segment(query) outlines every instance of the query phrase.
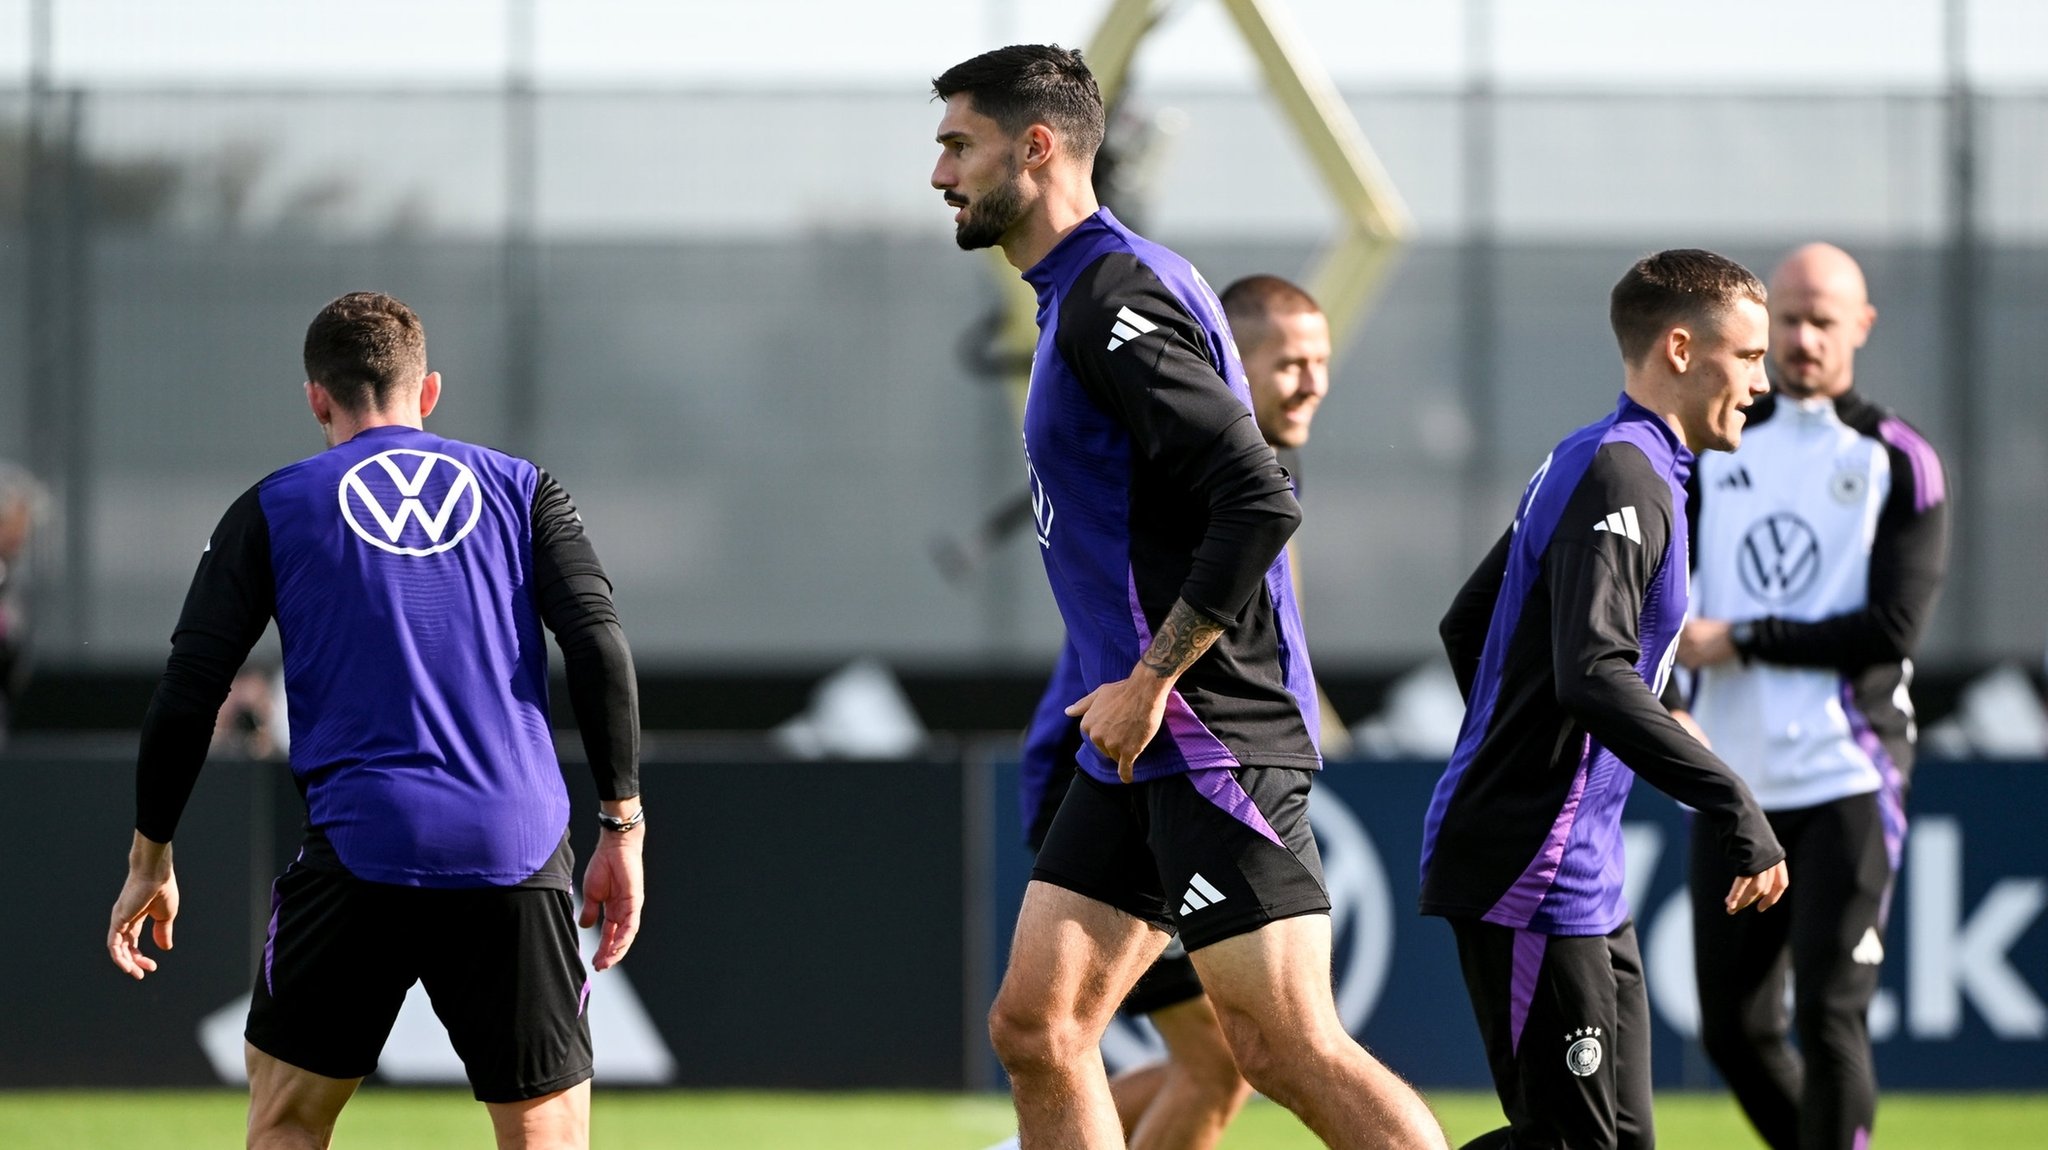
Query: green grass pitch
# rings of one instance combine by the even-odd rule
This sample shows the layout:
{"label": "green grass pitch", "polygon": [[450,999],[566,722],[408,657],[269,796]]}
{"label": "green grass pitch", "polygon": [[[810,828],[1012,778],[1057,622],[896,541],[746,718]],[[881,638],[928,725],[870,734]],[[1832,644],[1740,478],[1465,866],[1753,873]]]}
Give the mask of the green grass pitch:
{"label": "green grass pitch", "polygon": [[[600,1148],[674,1148],[678,1150],[978,1150],[1011,1132],[1008,1099],[991,1095],[701,1093],[610,1091],[598,1093],[593,1108],[593,1146]],[[245,1099],[228,1091],[80,1092],[0,1092],[0,1147],[20,1150],[152,1147],[157,1150],[240,1145]],[[1971,1150],[2040,1147],[2048,1124],[2048,1093],[2038,1094],[1892,1094],[1883,1098],[1877,1144],[1895,1147]],[[492,1147],[486,1115],[463,1093],[369,1088],[358,1096],[341,1118],[335,1145],[397,1150]],[[1760,1146],[1729,1099],[1721,1095],[1669,1094],[1658,1099],[1658,1135],[1663,1150],[1748,1150]],[[1311,1150],[1318,1145],[1283,1109],[1257,1100],[1223,1142],[1227,1150]],[[1455,1145],[1499,1123],[1499,1109],[1488,1095],[1444,1092],[1430,1096]]]}

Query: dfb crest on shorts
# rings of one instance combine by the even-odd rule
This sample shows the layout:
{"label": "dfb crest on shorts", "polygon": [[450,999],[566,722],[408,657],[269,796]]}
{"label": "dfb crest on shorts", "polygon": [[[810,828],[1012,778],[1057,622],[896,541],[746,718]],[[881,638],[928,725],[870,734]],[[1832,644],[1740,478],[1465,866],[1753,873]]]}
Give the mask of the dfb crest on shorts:
{"label": "dfb crest on shorts", "polygon": [[1600,1039],[1601,1027],[1587,1027],[1572,1031],[1567,1037],[1570,1041],[1565,1057],[1568,1068],[1573,1075],[1580,1077],[1589,1077],[1599,1071],[1603,1058],[1603,1049]]}
{"label": "dfb crest on shorts", "polygon": [[1778,512],[1767,516],[1749,528],[1743,537],[1737,558],[1738,571],[1744,586],[1755,599],[1767,604],[1782,604],[1795,598],[1810,588],[1819,576],[1822,564],[1819,538],[1813,528],[1797,515],[1787,512]]}
{"label": "dfb crest on shorts", "polygon": [[470,467],[449,455],[422,450],[398,448],[384,451],[359,462],[345,474],[337,491],[344,520],[356,535],[377,548],[399,555],[427,556],[453,548],[480,522],[483,503],[480,485]]}

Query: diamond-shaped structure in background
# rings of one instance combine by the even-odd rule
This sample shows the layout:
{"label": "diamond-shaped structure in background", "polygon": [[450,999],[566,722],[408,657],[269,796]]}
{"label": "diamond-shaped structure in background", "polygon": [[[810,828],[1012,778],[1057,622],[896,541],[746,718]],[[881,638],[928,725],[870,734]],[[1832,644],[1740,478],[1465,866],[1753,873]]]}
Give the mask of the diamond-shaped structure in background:
{"label": "diamond-shaped structure in background", "polygon": [[[1326,247],[1306,286],[1323,307],[1330,322],[1333,346],[1341,348],[1365,314],[1413,223],[1405,204],[1323,67],[1305,49],[1279,0],[1221,0],[1258,64],[1265,83],[1339,208],[1340,229],[1335,241]],[[1113,0],[1085,53],[1106,104],[1114,105],[1140,43],[1174,5],[1172,0]],[[1002,342],[1028,356],[1036,338],[1034,294],[999,257],[995,262],[1007,301]],[[1029,379],[1018,379],[1018,395]]]}

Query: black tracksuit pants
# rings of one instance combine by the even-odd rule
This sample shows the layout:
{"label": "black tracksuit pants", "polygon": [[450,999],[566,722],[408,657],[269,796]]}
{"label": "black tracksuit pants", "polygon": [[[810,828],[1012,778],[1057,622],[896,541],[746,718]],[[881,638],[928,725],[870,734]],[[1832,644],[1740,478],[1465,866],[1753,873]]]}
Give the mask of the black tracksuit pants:
{"label": "black tracksuit pants", "polygon": [[[1848,1150],[1865,1145],[1874,1124],[1876,1088],[1866,1014],[1878,984],[1886,907],[1898,844],[1888,844],[1876,794],[1864,794],[1808,808],[1767,813],[1774,831],[1785,848],[1792,882],[1785,898],[1769,912],[1726,915],[1722,902],[1735,877],[1711,831],[1695,821],[1690,860],[1695,955],[1704,1047],[1760,1135],[1775,1150]],[[1788,1019],[1784,991],[1789,968],[1796,1004]]]}

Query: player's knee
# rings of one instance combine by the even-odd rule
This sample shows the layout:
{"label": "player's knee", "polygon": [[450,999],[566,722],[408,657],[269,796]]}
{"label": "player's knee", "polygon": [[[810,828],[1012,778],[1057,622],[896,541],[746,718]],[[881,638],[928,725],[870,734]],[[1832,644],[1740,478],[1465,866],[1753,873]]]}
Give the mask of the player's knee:
{"label": "player's knee", "polygon": [[300,1150],[304,1148],[324,1148],[330,1146],[337,1116],[318,1112],[312,1108],[293,1104],[288,1100],[279,1099],[260,1105],[252,1105],[249,1118],[247,1145],[253,1150]]}
{"label": "player's knee", "polygon": [[1797,1006],[1795,1021],[1800,1047],[1808,1059],[1867,1057],[1869,1042],[1865,1013],[1860,1009],[1850,1010],[1833,1008],[1824,1003],[1809,1005],[1802,1003]]}
{"label": "player's knee", "polygon": [[1216,1051],[1206,1051],[1194,1056],[1175,1058],[1180,1071],[1210,1109],[1226,1114],[1233,1114],[1248,1101],[1253,1088],[1241,1073],[1235,1060],[1227,1048]]}
{"label": "player's knee", "polygon": [[1766,1047],[1782,1040],[1782,1036],[1769,1024],[1755,1017],[1749,1012],[1737,1010],[1702,1011],[1700,1041],[1712,1060],[1719,1064],[1729,1060],[1750,1058]]}
{"label": "player's knee", "polygon": [[990,1041],[1001,1063],[1013,1077],[1065,1064],[1074,1053],[1085,1048],[1087,1040],[1076,1020],[1058,1016],[1057,1012],[999,997],[988,1016]]}
{"label": "player's knee", "polygon": [[1225,1028],[1237,1072],[1249,1086],[1283,1103],[1296,1094],[1303,1067],[1320,1056],[1320,1044],[1314,1035],[1280,1033],[1257,1018],[1240,1017],[1225,1023]]}

